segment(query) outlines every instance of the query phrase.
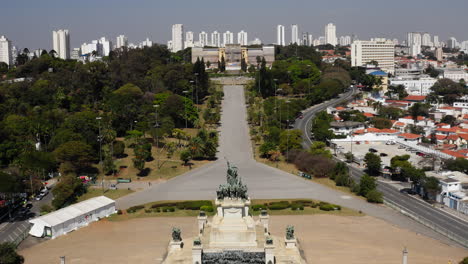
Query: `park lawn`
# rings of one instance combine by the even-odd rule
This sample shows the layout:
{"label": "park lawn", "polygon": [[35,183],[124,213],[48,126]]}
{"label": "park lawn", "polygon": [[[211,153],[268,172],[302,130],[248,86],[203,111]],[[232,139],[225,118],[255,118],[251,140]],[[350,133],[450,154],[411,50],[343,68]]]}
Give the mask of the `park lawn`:
{"label": "park lawn", "polygon": [[[145,163],[145,168],[149,168],[149,173],[145,176],[138,176],[140,170],[134,168],[132,159],[134,158],[134,151],[130,148],[126,148],[125,151],[126,157],[117,160],[116,163],[117,168],[124,166],[115,176],[106,176],[104,180],[109,181],[115,180],[118,178],[129,178],[133,180],[147,180],[151,181],[158,180],[166,180],[182,174],[189,171],[191,169],[197,168],[212,162],[207,160],[191,160],[190,162],[191,166],[187,166],[179,159],[180,153],[183,149],[182,147],[175,151],[171,158],[167,158],[167,151],[163,148],[158,149],[153,146],[152,151],[153,160]],[[196,133],[196,131],[188,131],[189,134]],[[171,140],[178,141],[175,139],[169,139]]]}
{"label": "park lawn", "polygon": [[119,189],[113,190],[109,189],[104,192],[104,195],[102,189],[98,188],[88,188],[86,193],[82,195],[78,198],[78,202],[79,202],[95,197],[103,195],[109,198],[114,200],[118,198],[122,197],[131,193],[135,191],[133,191],[128,189]]}

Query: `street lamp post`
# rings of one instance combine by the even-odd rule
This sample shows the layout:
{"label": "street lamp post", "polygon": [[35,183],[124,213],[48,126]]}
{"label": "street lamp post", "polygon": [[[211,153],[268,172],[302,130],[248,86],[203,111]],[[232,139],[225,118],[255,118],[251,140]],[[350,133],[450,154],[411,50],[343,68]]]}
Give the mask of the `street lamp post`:
{"label": "street lamp post", "polygon": [[98,129],[99,133],[98,137],[99,145],[99,157],[101,168],[101,172],[103,173],[101,185],[102,185],[102,190],[104,193],[104,174],[102,158],[102,142],[101,127],[101,123],[102,117],[98,116],[97,118],[96,116],[96,120],[98,120]]}
{"label": "street lamp post", "polygon": [[[185,100],[184,99],[184,104],[185,120],[185,126],[186,130],[188,128],[188,124],[187,119],[188,119],[187,114],[187,108]],[[183,92],[186,96],[189,91],[185,90]]]}
{"label": "street lamp post", "polygon": [[286,101],[287,107],[287,128],[286,126],[287,134],[287,150],[286,159],[288,159],[289,155],[289,133],[290,135],[289,126],[289,105],[290,101],[288,100]]}
{"label": "street lamp post", "polygon": [[158,111],[159,105],[153,105],[153,106],[155,109],[155,126],[154,126],[156,130],[156,146],[157,150],[156,151],[157,169],[159,168],[159,154],[158,156],[159,148],[158,131],[159,124],[158,123]]}

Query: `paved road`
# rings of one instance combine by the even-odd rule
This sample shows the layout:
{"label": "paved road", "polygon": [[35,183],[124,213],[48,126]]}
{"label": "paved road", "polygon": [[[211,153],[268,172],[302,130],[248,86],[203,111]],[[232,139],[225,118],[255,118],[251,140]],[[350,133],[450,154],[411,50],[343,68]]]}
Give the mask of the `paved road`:
{"label": "paved road", "polygon": [[[220,144],[218,158],[216,162],[181,175],[163,183],[153,185],[148,189],[125,196],[117,200],[117,208],[124,209],[132,206],[155,201],[170,200],[181,200],[214,199],[218,185],[226,182],[226,159],[238,166],[240,176],[249,189],[249,196],[254,199],[282,199],[303,198],[323,200],[361,211],[369,215],[383,219],[395,225],[436,238],[441,239],[440,235],[404,216],[395,211],[382,206],[370,204],[360,199],[346,195],[346,194],[284,172],[257,162],[253,159],[252,148],[246,120],[246,111],[243,86],[224,86],[225,99],[223,100],[220,133]],[[449,242],[446,238],[444,241]]]}
{"label": "paved road", "polygon": [[[438,209],[433,207],[427,203],[420,201],[400,192],[389,184],[380,181],[378,185],[378,190],[382,192],[385,200],[394,204],[408,212],[409,212],[422,218],[426,221],[432,222],[436,227],[444,232],[454,234],[459,237],[466,240],[468,239],[468,222],[448,214]],[[353,89],[344,94],[337,99],[329,101],[309,109],[304,113],[303,119],[297,119],[294,127],[303,131],[303,144],[304,148],[309,148],[312,142],[311,138],[310,123],[315,114],[326,109],[327,107],[336,105],[351,98],[356,91]],[[350,166],[349,166],[352,177],[358,180],[365,173],[360,169]]]}

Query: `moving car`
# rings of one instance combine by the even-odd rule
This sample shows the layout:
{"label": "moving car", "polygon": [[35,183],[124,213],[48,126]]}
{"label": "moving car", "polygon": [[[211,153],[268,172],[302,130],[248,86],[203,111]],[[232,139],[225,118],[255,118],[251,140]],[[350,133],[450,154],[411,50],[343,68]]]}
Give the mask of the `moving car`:
{"label": "moving car", "polygon": [[369,148],[369,152],[375,153],[378,152],[377,150],[373,148]]}
{"label": "moving car", "polygon": [[389,155],[385,153],[380,153],[380,157],[385,157]]}

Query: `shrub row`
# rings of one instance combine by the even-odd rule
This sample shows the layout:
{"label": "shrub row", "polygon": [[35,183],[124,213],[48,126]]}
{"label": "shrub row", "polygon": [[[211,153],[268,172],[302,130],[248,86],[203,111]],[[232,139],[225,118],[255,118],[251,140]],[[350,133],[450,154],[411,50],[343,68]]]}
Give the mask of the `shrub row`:
{"label": "shrub row", "polygon": [[146,208],[142,205],[136,205],[138,206],[133,206],[129,208],[126,210],[128,214],[129,213],[133,213],[138,212],[136,211]]}
{"label": "shrub row", "polygon": [[259,211],[263,209],[276,210],[283,210],[289,208],[292,210],[304,210],[305,207],[317,208],[317,207],[321,210],[328,211],[337,210],[341,210],[341,206],[332,204],[325,202],[319,202],[317,203],[311,200],[298,200],[291,203],[287,201],[271,202],[269,203],[252,205],[251,210],[255,211]]}
{"label": "shrub row", "polygon": [[178,202],[164,203],[154,204],[150,207],[154,209],[166,207],[175,207],[180,210],[200,210],[202,206],[207,206],[211,207],[213,206],[211,201],[205,200],[201,200],[203,201],[190,201]]}

